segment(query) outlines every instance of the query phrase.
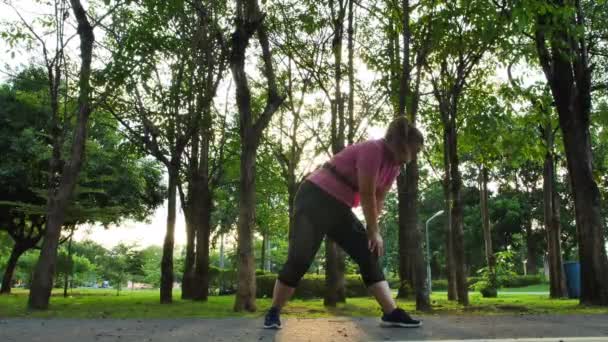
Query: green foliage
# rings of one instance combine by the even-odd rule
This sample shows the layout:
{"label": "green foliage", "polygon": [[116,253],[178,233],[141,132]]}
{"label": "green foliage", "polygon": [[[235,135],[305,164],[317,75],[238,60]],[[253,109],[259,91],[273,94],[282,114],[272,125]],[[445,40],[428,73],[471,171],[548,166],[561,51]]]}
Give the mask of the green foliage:
{"label": "green foliage", "polygon": [[[314,275],[306,274],[301,280],[294,294],[294,298],[304,299],[323,298],[325,291],[325,277],[321,275]],[[345,288],[347,297],[363,297],[369,295],[368,291],[359,275],[351,275],[345,275]],[[256,278],[257,298],[271,298],[275,282],[277,278],[277,274],[267,274],[257,276]]]}
{"label": "green foliage", "polygon": [[109,280],[112,287],[116,289],[116,295],[118,296],[123,286],[125,286],[134,272],[139,271],[133,267],[138,264],[138,259],[136,261],[137,253],[134,249],[135,246],[131,245],[126,245],[121,243],[110,250],[101,262],[101,273],[105,279]]}
{"label": "green foliage", "polygon": [[477,273],[481,275],[481,279],[473,285],[473,289],[480,292],[485,297],[495,297],[497,294],[497,289],[504,286],[507,281],[517,275],[514,270],[515,266],[513,263],[513,251],[508,250],[495,253],[496,264],[494,269],[490,269],[488,266],[481,268]]}
{"label": "green foliage", "polygon": [[160,286],[161,274],[160,266],[162,257],[162,248],[157,246],[151,246],[146,248],[139,252],[143,261],[142,267],[143,275],[143,282],[151,285],[156,288]]}

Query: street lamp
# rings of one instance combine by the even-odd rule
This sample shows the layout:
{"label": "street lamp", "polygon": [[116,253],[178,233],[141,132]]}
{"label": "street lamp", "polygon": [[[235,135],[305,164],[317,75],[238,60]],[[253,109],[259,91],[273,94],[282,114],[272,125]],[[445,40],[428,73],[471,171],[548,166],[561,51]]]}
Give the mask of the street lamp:
{"label": "street lamp", "polygon": [[444,213],[444,210],[441,210],[437,212],[426,221],[426,226],[425,230],[426,238],[427,270],[427,280],[428,284],[429,294],[432,293],[432,282],[431,271],[430,262],[431,258],[430,251],[429,237],[428,230],[428,226],[431,221],[440,215]]}

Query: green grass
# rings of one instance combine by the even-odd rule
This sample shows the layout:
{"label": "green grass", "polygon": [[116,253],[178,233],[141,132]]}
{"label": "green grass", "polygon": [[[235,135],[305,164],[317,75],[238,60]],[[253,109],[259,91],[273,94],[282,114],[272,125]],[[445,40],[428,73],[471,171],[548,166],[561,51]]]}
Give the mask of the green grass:
{"label": "green grass", "polygon": [[532,285],[524,287],[512,288],[503,288],[499,289],[499,292],[503,293],[511,292],[515,293],[520,292],[549,292],[550,288],[549,289],[549,284],[545,283],[544,284],[540,284]]}
{"label": "green grass", "polygon": [[[174,303],[169,305],[159,305],[159,290],[151,290],[123,291],[119,297],[113,290],[74,290],[72,297],[63,298],[60,291],[54,292],[49,310],[30,312],[26,310],[27,291],[16,288],[10,296],[0,296],[0,317],[76,318],[168,318],[189,317],[210,318],[239,317],[260,317],[270,305],[270,299],[257,299],[258,312],[254,313],[235,313],[232,309],[234,296],[213,296],[206,302],[181,301],[179,291],[174,291]],[[455,315],[536,314],[564,314],[599,313],[608,314],[608,307],[592,307],[579,305],[577,300],[550,300],[547,295],[529,295],[513,293],[493,299],[482,298],[478,293],[470,293],[470,306],[464,307],[448,300],[446,293],[436,293],[432,295],[433,309],[432,314]],[[330,309],[324,307],[322,299],[306,300],[292,300],[283,312],[286,317],[302,317],[313,318],[343,316],[352,317],[374,317],[380,314],[378,306],[372,298],[348,298],[347,303]],[[417,314],[414,301],[399,301],[399,305],[405,309]]]}

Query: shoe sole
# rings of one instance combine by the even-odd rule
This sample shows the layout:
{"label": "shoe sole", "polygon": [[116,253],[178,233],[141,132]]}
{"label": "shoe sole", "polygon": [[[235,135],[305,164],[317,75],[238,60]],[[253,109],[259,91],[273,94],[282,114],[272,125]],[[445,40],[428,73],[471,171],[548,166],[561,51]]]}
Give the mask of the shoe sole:
{"label": "shoe sole", "polygon": [[282,326],[278,324],[274,324],[270,325],[264,325],[264,329],[282,329]]}
{"label": "shoe sole", "polygon": [[382,321],[380,324],[380,326],[385,327],[392,327],[411,328],[418,328],[422,326],[422,322],[415,324],[402,323],[394,322],[388,322]]}

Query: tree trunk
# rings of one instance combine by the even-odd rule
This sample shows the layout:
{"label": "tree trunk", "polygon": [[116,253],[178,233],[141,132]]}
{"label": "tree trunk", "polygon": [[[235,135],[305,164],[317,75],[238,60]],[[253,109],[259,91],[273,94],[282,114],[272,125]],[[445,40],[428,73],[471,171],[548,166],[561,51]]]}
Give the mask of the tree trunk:
{"label": "tree trunk", "polygon": [[[232,47],[230,55],[230,64],[232,73],[236,86],[236,100],[239,113],[239,132],[241,140],[239,218],[237,232],[238,243],[237,250],[238,272],[238,285],[234,307],[234,311],[256,311],[255,297],[256,293],[255,272],[255,261],[253,247],[253,220],[255,212],[255,165],[256,153],[263,131],[268,125],[273,115],[284,101],[284,97],[278,93],[266,29],[263,23],[264,17],[260,11],[256,0],[237,1],[237,18],[235,31],[232,36]],[[250,91],[245,70],[245,53],[251,37],[256,31],[261,48],[264,62],[264,73],[268,87],[268,96],[263,112],[255,116],[252,110]]]}
{"label": "tree trunk", "polygon": [[28,249],[22,247],[16,242],[12,249],[11,254],[8,261],[6,265],[5,271],[2,280],[2,284],[0,290],[0,294],[10,294],[11,292],[12,282],[15,268],[16,268],[19,257]]}
{"label": "tree trunk", "polygon": [[174,280],[173,260],[174,244],[174,237],[176,214],[176,193],[178,172],[177,167],[172,165],[168,169],[169,176],[168,193],[168,209],[166,231],[163,247],[163,252],[161,264],[161,276],[160,299],[160,304],[167,304],[172,303],[172,292]]}
{"label": "tree trunk", "polygon": [[260,268],[261,270],[265,270],[266,254],[266,250],[267,234],[262,232],[261,256],[260,261]]}
{"label": "tree trunk", "polygon": [[325,273],[326,281],[326,291],[324,299],[324,305],[327,306],[335,307],[338,302],[345,302],[345,284],[344,271],[345,269],[344,256],[342,251],[337,244],[328,238],[326,238],[325,240],[326,252],[326,268]]}
{"label": "tree trunk", "polygon": [[[453,203],[451,208],[453,249],[454,263],[455,267],[458,301],[461,305],[468,305],[468,289],[465,260],[464,245],[463,216],[463,212],[461,194],[462,181],[459,169],[459,160],[457,152],[456,113],[451,113],[448,129],[450,165],[450,175],[451,181],[450,188],[451,198]],[[454,106],[454,112],[456,107]]]}
{"label": "tree trunk", "polygon": [[[399,235],[400,255],[400,273],[405,270],[404,274],[400,274],[402,285],[399,290],[399,294],[402,291],[404,280],[408,279],[415,294],[416,300],[416,309],[423,311],[430,310],[430,291],[427,279],[428,276],[421,244],[422,239],[422,235],[418,226],[418,213],[417,206],[419,171],[416,159],[407,165],[404,182],[401,186],[405,191],[399,193],[399,221],[400,231]],[[403,263],[406,267],[401,267]]]}
{"label": "tree trunk", "polygon": [[592,174],[591,151],[589,132],[588,128],[579,127],[577,120],[562,117],[560,112],[560,117],[564,138],[564,144],[566,148],[567,161],[574,197],[577,228],[577,234],[579,245],[579,258],[581,266],[581,295],[580,300],[581,304],[600,305],[608,305],[608,260],[606,256],[603,219],[601,215],[601,195]]}
{"label": "tree trunk", "polygon": [[559,221],[555,219],[555,214],[559,207],[555,208],[556,201],[555,200],[556,195],[554,189],[555,179],[553,151],[553,136],[551,127],[549,126],[544,129],[546,145],[548,149],[545,155],[543,181],[544,222],[547,241],[547,245],[550,285],[550,298],[561,298],[567,296],[561,253],[561,245],[559,232],[560,228]]}
{"label": "tree trunk", "polygon": [[354,37],[355,33],[353,24],[354,20],[354,7],[353,9],[354,0],[348,0],[348,35],[347,39],[348,51],[348,81],[349,85],[348,104],[348,126],[347,143],[350,145],[354,143],[355,130],[354,115],[355,80],[354,75]]}
{"label": "tree trunk", "polygon": [[72,274],[73,269],[72,250],[72,243],[74,231],[73,227],[69,238],[68,247],[68,268],[65,273],[64,280],[64,292],[63,294],[64,298],[68,298],[68,286],[69,278]]}
{"label": "tree trunk", "polygon": [[225,257],[224,254],[224,234],[221,234],[220,237],[220,242],[219,261],[219,267],[222,271],[224,268]]}
{"label": "tree trunk", "polygon": [[[411,292],[416,288],[414,282],[416,261],[415,258],[416,247],[414,246],[417,242],[415,238],[417,221],[416,200],[410,191],[417,192],[417,184],[411,184],[412,181],[417,183],[418,174],[413,175],[408,164],[408,168],[402,168],[402,171],[397,180],[398,197],[399,247],[399,261],[400,287],[398,293],[398,298],[408,298]],[[400,56],[400,51],[396,45],[397,63],[400,63],[400,71],[398,93],[398,116],[406,117],[406,103],[410,95],[410,72],[411,68],[409,58],[410,39],[411,35],[409,23],[409,1],[405,0],[401,3],[403,39],[403,56]]]}
{"label": "tree trunk", "polygon": [[407,191],[409,190],[407,186],[407,180],[408,174],[402,168],[402,173],[397,177],[398,199],[398,214],[399,236],[399,270],[400,286],[396,297],[404,299],[411,298],[414,288],[414,268],[415,264],[414,259],[413,250],[408,248],[414,240],[412,234],[416,232],[410,229],[412,225],[411,222],[412,217],[408,216],[408,204],[409,204]]}
{"label": "tree trunk", "polygon": [[203,301],[207,301],[209,292],[209,250],[211,227],[211,213],[213,209],[212,206],[211,192],[207,184],[207,179],[204,179],[202,183],[202,190],[201,194],[202,200],[202,206],[198,212],[200,223],[197,233],[195,277],[194,295],[193,299]]}
{"label": "tree trunk", "polygon": [[188,208],[184,213],[186,224],[186,233],[187,237],[186,252],[184,263],[184,269],[182,283],[182,288],[181,299],[192,299],[193,297],[194,278],[195,256],[195,239],[196,237],[195,228],[190,217],[194,214]]}
{"label": "tree trunk", "polygon": [[[398,178],[399,219],[399,253],[400,263],[399,267],[400,279],[400,287],[398,295],[403,298],[407,296],[405,285],[407,279],[416,295],[416,304],[417,310],[425,311],[430,309],[430,290],[427,279],[428,275],[422,246],[422,236],[418,224],[418,206],[419,169],[416,159],[408,164],[404,174]],[[401,4],[403,37],[403,55],[400,59],[401,65],[401,73],[398,94],[398,116],[404,116],[408,115],[412,125],[416,125],[417,115],[417,107],[412,100],[409,107],[407,101],[418,97],[418,86],[414,86],[414,93],[412,93],[412,81],[410,55],[411,36],[410,17],[410,5],[408,0],[403,0]],[[399,50],[397,46],[397,57],[399,57]]]}
{"label": "tree trunk", "polygon": [[526,237],[527,241],[526,243],[527,251],[526,274],[534,275],[538,273],[536,262],[537,255],[533,236],[532,225],[532,220],[530,219],[526,225]]}
{"label": "tree trunk", "polygon": [[28,303],[29,309],[48,309],[55,271],[60,232],[65,218],[65,212],[77,181],[84,157],[88,123],[91,110],[90,99],[90,86],[89,81],[91,73],[91,63],[94,38],[93,29],[89,23],[86,13],[79,0],[71,0],[72,9],[78,22],[78,33],[80,37],[81,65],[79,80],[78,114],[73,139],[70,160],[64,165],[57,190],[50,184],[49,193],[45,237],[42,245],[39,259],[34,272]]}
{"label": "tree trunk", "polygon": [[256,293],[255,270],[255,261],[253,245],[253,218],[255,214],[255,166],[256,150],[251,146],[251,142],[243,141],[241,156],[241,167],[240,194],[238,232],[238,250],[237,255],[238,259],[238,287],[236,295],[235,307],[235,311],[239,311],[246,310],[252,312],[256,311],[256,306],[255,297]]}
{"label": "tree trunk", "polygon": [[449,147],[449,142],[447,130],[446,128],[444,131],[444,159],[445,177],[443,186],[444,188],[444,194],[446,207],[445,211],[447,220],[446,221],[446,272],[448,280],[448,300],[457,300],[458,296],[457,292],[456,275],[456,270],[454,258],[453,236],[452,229],[452,207],[453,203],[450,188],[451,181],[449,156],[450,152]]}
{"label": "tree trunk", "polygon": [[[333,30],[334,36],[332,42],[332,49],[334,57],[334,73],[335,91],[332,103],[331,137],[332,141],[332,151],[335,155],[344,148],[345,135],[344,114],[344,104],[341,87],[342,71],[342,57],[343,35],[345,12],[344,8],[339,8],[332,16]],[[334,306],[339,302],[345,302],[346,300],[344,284],[345,285],[344,271],[345,267],[345,254],[340,247],[328,238],[325,239],[326,249],[326,291],[324,301],[324,305],[329,306]],[[330,0],[329,5],[333,13],[334,1]]]}
{"label": "tree trunk", "polygon": [[486,263],[490,272],[490,273],[494,274],[495,270],[495,260],[493,251],[492,240],[492,236],[490,224],[489,211],[488,207],[489,195],[487,186],[488,180],[488,171],[486,167],[482,166],[480,173],[480,201],[482,224],[484,240],[485,252]]}

